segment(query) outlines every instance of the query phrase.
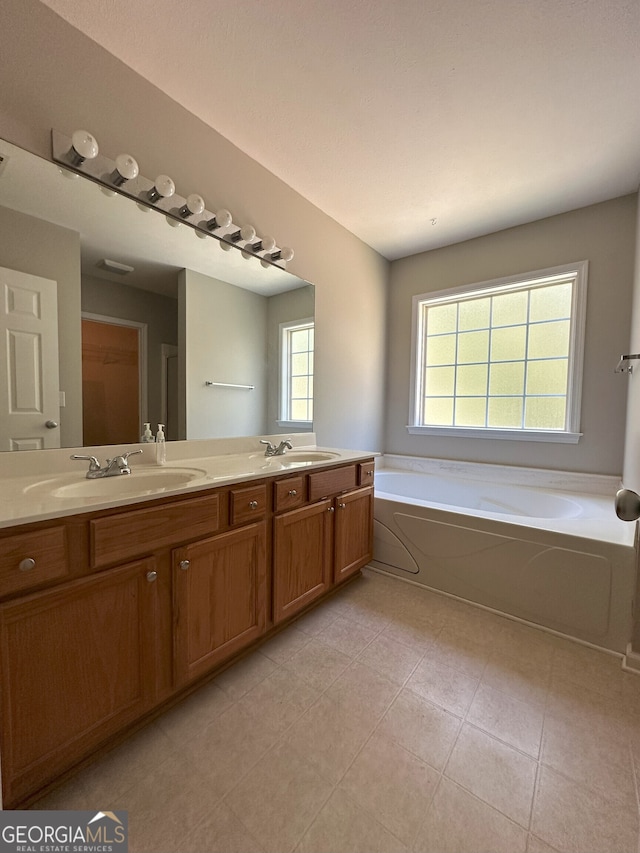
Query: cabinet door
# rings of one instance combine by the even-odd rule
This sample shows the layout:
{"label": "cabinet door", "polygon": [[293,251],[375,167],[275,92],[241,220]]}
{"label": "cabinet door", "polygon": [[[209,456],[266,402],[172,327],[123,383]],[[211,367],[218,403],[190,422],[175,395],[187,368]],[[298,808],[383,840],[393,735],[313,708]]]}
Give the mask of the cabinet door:
{"label": "cabinet door", "polygon": [[298,612],[329,589],[331,585],[332,537],[334,508],[331,501],[325,500],[306,507],[277,516],[274,521],[273,611],[273,621],[277,623]]}
{"label": "cabinet door", "polygon": [[157,595],[153,560],[143,560],[102,574],[64,584],[56,589],[31,595],[0,606],[0,653],[3,676],[2,701],[2,761],[4,806],[8,808],[81,759],[107,737],[145,712],[152,705],[154,685],[154,617]]}
{"label": "cabinet door", "polygon": [[264,632],[266,623],[266,524],[261,522],[185,546],[174,551],[174,679],[176,687],[204,674],[256,639]]}
{"label": "cabinet door", "polygon": [[337,584],[360,569],[372,559],[373,521],[373,487],[366,487],[343,495],[335,499],[335,549],[334,579]]}

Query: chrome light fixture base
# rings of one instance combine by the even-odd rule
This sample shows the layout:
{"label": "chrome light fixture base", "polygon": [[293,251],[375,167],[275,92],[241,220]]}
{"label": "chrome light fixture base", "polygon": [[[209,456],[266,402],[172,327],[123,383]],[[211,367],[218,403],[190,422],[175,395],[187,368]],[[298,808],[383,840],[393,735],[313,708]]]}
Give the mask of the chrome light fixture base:
{"label": "chrome light fixture base", "polygon": [[[240,234],[238,226],[229,218],[223,216],[220,223],[216,219],[216,213],[204,209],[190,219],[185,219],[183,211],[189,210],[187,201],[194,196],[182,197],[176,192],[169,196],[162,196],[157,192],[154,180],[150,180],[139,173],[121,184],[117,184],[114,178],[114,172],[118,173],[116,161],[108,158],[99,152],[90,159],[85,159],[80,162],[72,143],[72,138],[52,129],[52,159],[67,169],[82,175],[112,191],[130,198],[142,205],[160,211],[171,219],[202,234],[215,239],[226,249],[232,248],[247,255],[252,255],[264,265],[268,264],[282,269],[286,268],[284,258],[272,258],[270,253],[258,254],[262,249],[261,244],[252,245],[234,241],[235,234]],[[279,256],[280,249],[274,245],[273,253]]]}

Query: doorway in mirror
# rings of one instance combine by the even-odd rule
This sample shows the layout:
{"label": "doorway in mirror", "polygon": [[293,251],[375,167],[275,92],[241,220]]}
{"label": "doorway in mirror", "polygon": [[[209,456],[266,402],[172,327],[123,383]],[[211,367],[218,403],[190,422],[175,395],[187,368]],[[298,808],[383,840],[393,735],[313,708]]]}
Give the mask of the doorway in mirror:
{"label": "doorway in mirror", "polygon": [[95,316],[82,316],[82,388],[83,410],[83,444],[89,446],[139,442],[142,418],[141,404],[144,399],[141,387],[141,380],[145,373],[143,366],[144,354],[144,326]]}

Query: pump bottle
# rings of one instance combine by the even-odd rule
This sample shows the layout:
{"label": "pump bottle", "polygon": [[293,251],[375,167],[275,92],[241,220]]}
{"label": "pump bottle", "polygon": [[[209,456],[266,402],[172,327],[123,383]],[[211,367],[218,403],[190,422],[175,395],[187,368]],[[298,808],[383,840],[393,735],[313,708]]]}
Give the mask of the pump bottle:
{"label": "pump bottle", "polygon": [[158,424],[158,428],[156,436],[156,463],[163,466],[166,462],[166,441],[164,431],[164,424]]}

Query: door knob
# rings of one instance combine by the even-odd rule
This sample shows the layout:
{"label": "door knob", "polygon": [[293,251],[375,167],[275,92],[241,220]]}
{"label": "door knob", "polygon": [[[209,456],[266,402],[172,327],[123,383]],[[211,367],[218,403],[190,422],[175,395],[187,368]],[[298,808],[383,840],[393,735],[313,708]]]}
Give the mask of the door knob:
{"label": "door knob", "polygon": [[621,489],[616,493],[615,506],[616,513],[619,518],[624,521],[634,521],[640,517],[640,497],[636,492],[626,489]]}
{"label": "door knob", "polygon": [[58,428],[59,424],[56,422],[52,420],[47,420],[45,423],[46,428],[50,429],[54,429]]}

